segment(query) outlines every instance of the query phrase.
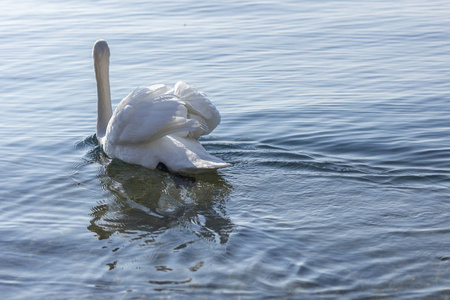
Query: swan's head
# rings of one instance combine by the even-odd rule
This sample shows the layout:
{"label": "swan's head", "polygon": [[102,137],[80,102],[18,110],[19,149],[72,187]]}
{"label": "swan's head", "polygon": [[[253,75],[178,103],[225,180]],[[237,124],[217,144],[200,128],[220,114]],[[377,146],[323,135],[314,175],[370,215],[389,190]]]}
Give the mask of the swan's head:
{"label": "swan's head", "polygon": [[94,62],[99,62],[105,60],[109,61],[110,53],[110,51],[107,42],[104,40],[97,40],[94,45],[93,50],[93,54]]}

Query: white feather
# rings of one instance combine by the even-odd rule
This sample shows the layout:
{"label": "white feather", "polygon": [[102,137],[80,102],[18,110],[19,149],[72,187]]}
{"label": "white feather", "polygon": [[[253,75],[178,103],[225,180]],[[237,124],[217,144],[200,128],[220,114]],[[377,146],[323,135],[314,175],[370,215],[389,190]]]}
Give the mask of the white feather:
{"label": "white feather", "polygon": [[219,124],[221,120],[221,116],[215,107],[208,98],[207,99],[204,93],[200,92],[194,87],[190,86],[183,82],[178,82],[175,86],[174,90],[174,94],[179,97],[180,100],[184,102],[187,108],[188,112],[188,118],[196,120],[202,125],[188,134],[197,139],[202,135],[206,135],[213,131]]}

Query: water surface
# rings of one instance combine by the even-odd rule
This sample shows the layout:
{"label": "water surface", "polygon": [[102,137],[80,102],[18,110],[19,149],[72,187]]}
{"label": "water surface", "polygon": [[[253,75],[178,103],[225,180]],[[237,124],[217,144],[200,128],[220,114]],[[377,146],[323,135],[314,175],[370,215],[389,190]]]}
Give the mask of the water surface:
{"label": "water surface", "polygon": [[[1,4],[0,65],[1,106],[0,115],[0,187],[0,287],[5,299],[46,299],[229,298],[234,299],[437,298],[450,298],[450,138],[450,43],[450,4],[444,1],[302,1],[229,1],[213,3],[177,0],[169,3],[138,1],[119,3],[108,1],[5,1]],[[107,159],[95,141],[96,91],[91,54],[92,45],[99,37],[108,40],[111,50],[111,83],[114,106],[137,86],[184,80],[206,93],[222,114],[222,124],[201,142],[212,153],[232,165],[215,173],[186,178]]]}

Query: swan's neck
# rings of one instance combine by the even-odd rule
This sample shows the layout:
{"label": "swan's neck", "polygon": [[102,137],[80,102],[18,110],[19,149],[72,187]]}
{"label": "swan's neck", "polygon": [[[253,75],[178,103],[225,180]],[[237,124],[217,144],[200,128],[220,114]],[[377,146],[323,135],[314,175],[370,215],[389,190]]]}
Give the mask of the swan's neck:
{"label": "swan's neck", "polygon": [[97,84],[98,106],[97,129],[96,128],[97,138],[100,142],[105,136],[108,123],[112,115],[112,110],[110,90],[109,75],[109,57],[110,55],[108,45],[103,41],[97,41],[94,47],[93,51],[94,65],[96,77]]}

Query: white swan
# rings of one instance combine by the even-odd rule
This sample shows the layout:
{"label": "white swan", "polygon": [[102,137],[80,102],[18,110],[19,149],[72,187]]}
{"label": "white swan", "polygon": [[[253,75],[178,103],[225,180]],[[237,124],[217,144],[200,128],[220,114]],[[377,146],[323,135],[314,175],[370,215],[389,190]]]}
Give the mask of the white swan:
{"label": "white swan", "polygon": [[121,101],[113,114],[111,102],[109,78],[109,62],[110,52],[107,42],[103,40],[97,40],[93,48],[93,55],[97,86],[98,99],[97,138],[105,153],[111,158],[117,158],[128,163],[141,165],[154,170],[159,163],[163,163],[170,171],[179,172],[196,173],[228,166],[224,161],[207,153],[198,140],[200,136],[208,134],[220,123],[220,114],[209,100],[195,88],[182,82],[177,82],[174,88],[161,84],[136,89]]}

